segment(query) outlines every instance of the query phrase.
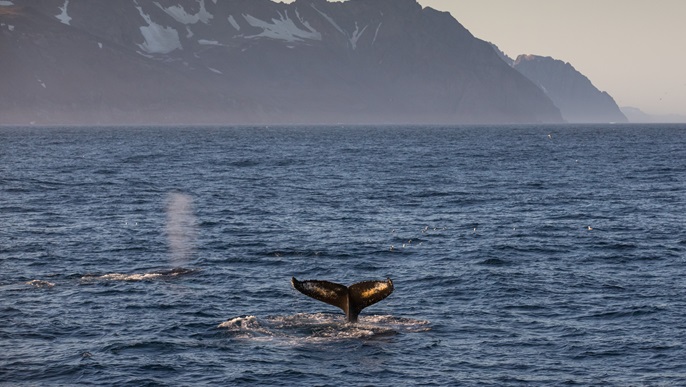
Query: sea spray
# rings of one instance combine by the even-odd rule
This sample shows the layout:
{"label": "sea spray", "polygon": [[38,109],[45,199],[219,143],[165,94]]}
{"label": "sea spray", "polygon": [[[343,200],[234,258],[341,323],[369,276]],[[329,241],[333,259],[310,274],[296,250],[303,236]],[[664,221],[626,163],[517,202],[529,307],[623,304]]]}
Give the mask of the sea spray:
{"label": "sea spray", "polygon": [[178,193],[171,193],[168,198],[166,211],[167,217],[166,231],[170,250],[170,259],[173,267],[180,267],[186,265],[193,254],[195,249],[197,234],[197,221],[193,211],[192,199],[189,195]]}

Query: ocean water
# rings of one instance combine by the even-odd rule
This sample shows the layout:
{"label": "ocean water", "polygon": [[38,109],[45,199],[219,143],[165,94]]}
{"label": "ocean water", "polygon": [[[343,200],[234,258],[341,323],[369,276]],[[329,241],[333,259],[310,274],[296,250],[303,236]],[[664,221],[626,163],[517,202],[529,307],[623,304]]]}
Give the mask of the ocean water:
{"label": "ocean water", "polygon": [[[686,126],[573,125],[478,127],[0,128],[0,385],[376,385],[617,385],[684,385],[686,373]],[[389,298],[364,310],[358,324],[346,324],[342,311],[302,295],[290,286],[291,276],[350,284],[361,280],[393,278],[396,290]]]}

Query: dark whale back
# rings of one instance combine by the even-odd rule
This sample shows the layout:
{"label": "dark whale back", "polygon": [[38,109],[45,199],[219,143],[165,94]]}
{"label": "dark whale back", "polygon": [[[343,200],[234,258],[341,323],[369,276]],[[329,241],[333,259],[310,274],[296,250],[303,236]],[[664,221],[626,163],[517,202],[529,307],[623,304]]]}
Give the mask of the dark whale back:
{"label": "dark whale back", "polygon": [[294,288],[307,296],[337,307],[341,309],[345,312],[348,322],[356,322],[359,314],[363,309],[384,299],[390,295],[394,289],[392,280],[388,279],[384,281],[365,281],[354,284],[349,287],[328,281],[314,280],[300,281],[293,277],[291,282]]}

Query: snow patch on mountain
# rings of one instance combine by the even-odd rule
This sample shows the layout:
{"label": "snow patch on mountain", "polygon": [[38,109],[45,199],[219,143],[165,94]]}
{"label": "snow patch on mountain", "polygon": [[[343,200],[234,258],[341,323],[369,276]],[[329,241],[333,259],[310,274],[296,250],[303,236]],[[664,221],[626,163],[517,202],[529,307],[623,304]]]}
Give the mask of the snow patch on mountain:
{"label": "snow patch on mountain", "polygon": [[[311,7],[330,23],[333,27],[348,39],[353,50],[357,49],[357,44],[360,38],[368,27],[368,24],[361,31],[356,21],[355,24],[355,29],[351,34],[342,28],[328,15],[322,11],[321,11],[313,4],[311,4]],[[380,24],[376,31],[378,35],[378,28],[380,28]]]}
{"label": "snow patch on mountain", "polygon": [[[316,30],[300,15],[297,8],[296,7],[295,12],[296,16],[301,24],[306,27],[306,28],[312,32],[316,32]],[[321,40],[321,34],[319,34],[319,40]]]}
{"label": "snow patch on mountain", "polygon": [[158,1],[154,4],[178,22],[187,25],[202,22],[209,25],[209,21],[214,17],[206,9],[205,4],[205,0],[198,0],[198,3],[201,9],[195,14],[190,14],[180,5],[176,5],[165,8]]}
{"label": "snow patch on mountain", "polygon": [[379,31],[383,23],[379,23],[379,24],[376,30],[372,43],[372,45],[374,45],[377,39]]}
{"label": "snow patch on mountain", "polygon": [[250,15],[243,14],[242,16],[250,26],[263,29],[262,33],[256,35],[246,36],[246,38],[268,38],[280,40],[284,40],[288,42],[299,42],[306,39],[322,41],[322,35],[313,28],[307,23],[300,19],[300,23],[308,30],[304,30],[298,27],[293,20],[289,18],[287,10],[283,15],[278,11],[279,19],[273,18],[270,23],[256,18]]}
{"label": "snow patch on mountain", "polygon": [[199,41],[198,39],[198,44],[203,45],[221,46],[223,45],[219,42],[215,40],[211,40],[201,39]]}
{"label": "snow patch on mountain", "polygon": [[237,30],[238,31],[240,31],[240,26],[237,22],[233,16],[234,15],[230,15],[228,18],[229,23],[233,26],[233,28]]}
{"label": "snow patch on mountain", "polygon": [[316,11],[338,30],[340,33],[347,36],[347,35],[343,29],[329,16],[323,12],[318,9],[314,4],[311,4],[311,7]]}
{"label": "snow patch on mountain", "polygon": [[64,5],[59,7],[61,11],[61,13],[57,15],[56,16],[57,19],[64,24],[69,25],[72,18],[68,15],[68,10],[67,12],[68,5],[70,0],[65,0],[65,1]]}
{"label": "snow patch on mountain", "polygon": [[164,27],[152,21],[151,17],[143,12],[142,7],[136,6],[141,16],[147,24],[147,26],[141,26],[140,29],[144,39],[144,43],[138,45],[142,50],[150,54],[166,54],[177,49],[183,49],[179,38],[178,31],[171,27]]}
{"label": "snow patch on mountain", "polygon": [[355,30],[349,40],[354,51],[357,47],[357,43],[360,38],[364,33],[368,26],[365,26],[360,32],[357,22],[355,22]]}

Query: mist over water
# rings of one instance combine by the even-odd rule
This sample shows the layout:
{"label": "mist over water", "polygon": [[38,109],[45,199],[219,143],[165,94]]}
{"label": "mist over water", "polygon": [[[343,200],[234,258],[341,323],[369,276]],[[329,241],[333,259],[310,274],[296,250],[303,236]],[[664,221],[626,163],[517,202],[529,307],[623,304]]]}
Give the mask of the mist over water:
{"label": "mist over water", "polygon": [[[423,385],[681,385],[686,375],[686,286],[686,126],[609,126],[166,128],[0,128],[0,352],[0,382],[9,385]],[[358,325],[347,324],[341,310],[304,296],[291,287],[290,276],[349,284],[364,280],[392,278],[395,290],[388,298],[362,311]]]}
{"label": "mist over water", "polygon": [[166,210],[167,219],[166,228],[166,233],[169,245],[172,267],[182,267],[188,265],[196,250],[196,244],[198,229],[197,219],[194,214],[192,196],[180,193],[172,193],[168,195]]}

